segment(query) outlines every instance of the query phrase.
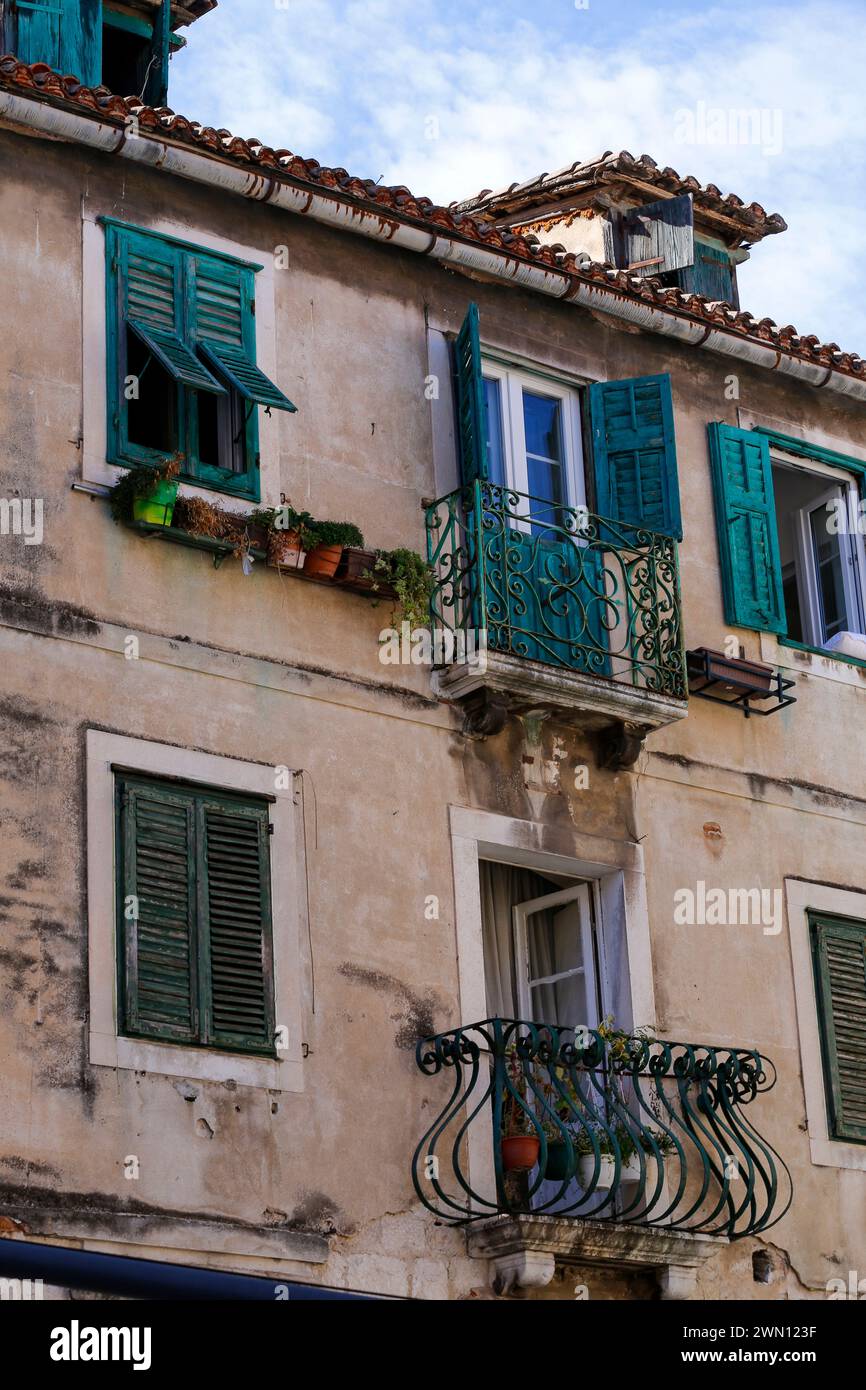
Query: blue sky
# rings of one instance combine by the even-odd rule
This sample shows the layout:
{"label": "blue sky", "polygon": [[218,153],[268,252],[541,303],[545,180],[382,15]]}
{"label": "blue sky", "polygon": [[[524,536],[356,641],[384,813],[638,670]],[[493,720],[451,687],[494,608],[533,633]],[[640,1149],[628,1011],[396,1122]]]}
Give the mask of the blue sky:
{"label": "blue sky", "polygon": [[743,307],[866,355],[866,331],[860,270],[866,159],[866,28],[863,1],[705,4],[700,0],[671,0],[661,5],[633,0],[502,0],[496,5],[458,0],[222,0],[218,9],[188,29],[189,48],[172,62],[171,104],[189,117],[301,154],[447,202],[613,149],[629,149],[784,215],[790,230],[759,245],[740,276]]}

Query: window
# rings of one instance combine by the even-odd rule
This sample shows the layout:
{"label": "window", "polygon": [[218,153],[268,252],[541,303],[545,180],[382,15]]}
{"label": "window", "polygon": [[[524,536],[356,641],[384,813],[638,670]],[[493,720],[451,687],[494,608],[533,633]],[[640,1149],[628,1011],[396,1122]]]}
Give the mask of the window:
{"label": "window", "polygon": [[859,635],[865,630],[864,595],[866,556],[859,530],[858,494],[854,473],[866,474],[866,470],[853,459],[849,471],[841,455],[832,455],[833,462],[809,457],[806,447],[793,440],[787,450],[783,437],[714,423],[708,427],[726,621],[759,631],[778,633],[804,645],[835,649],[848,633]]}
{"label": "window", "polygon": [[[585,492],[580,441],[580,411],[577,393],[563,384],[483,361],[483,375],[490,481],[532,498],[533,530],[562,524],[561,507],[584,504]],[[549,508],[539,509],[536,500],[554,504]]]}
{"label": "window", "polygon": [[830,1139],[866,1144],[866,922],[812,912],[808,914],[824,1070],[829,1132]]}
{"label": "window", "polygon": [[268,800],[116,770],[115,795],[117,890],[119,1032],[134,1037],[273,1056],[275,1045]]}
{"label": "window", "polygon": [[167,99],[169,55],[172,45],[178,42],[171,33],[171,14],[169,5],[160,5],[153,21],[107,3],[103,5],[102,26],[102,83],[114,93],[124,96],[137,95],[148,105],[163,106]]}
{"label": "window", "polygon": [[573,879],[557,878],[517,866],[483,861],[479,863],[486,998],[489,1015],[573,1027],[597,1027],[602,1015],[600,973],[590,885]]}
{"label": "window", "polygon": [[521,1018],[596,1029],[600,1021],[599,990],[595,957],[590,889],[586,883],[542,896],[516,904],[513,910],[517,985]]}
{"label": "window", "polygon": [[808,645],[823,646],[844,632],[864,633],[861,548],[856,533],[850,535],[846,520],[849,515],[857,515],[857,496],[854,481],[820,474],[774,461],[772,470],[777,528],[779,537],[787,636]]}
{"label": "window", "polygon": [[260,267],[106,220],[108,282],[109,462],[122,465],[154,463],[176,453],[182,456],[182,476],[202,486],[259,500],[257,406],[294,411],[293,405],[256,365],[255,274]]}

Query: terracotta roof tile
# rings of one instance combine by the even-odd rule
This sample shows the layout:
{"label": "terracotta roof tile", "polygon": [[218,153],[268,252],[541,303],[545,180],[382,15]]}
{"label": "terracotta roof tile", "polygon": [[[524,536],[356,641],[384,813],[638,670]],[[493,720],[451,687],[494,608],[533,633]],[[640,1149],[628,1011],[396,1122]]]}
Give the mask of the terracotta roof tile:
{"label": "terracotta roof tile", "polygon": [[103,88],[87,89],[73,77],[59,75],[43,64],[25,65],[12,56],[0,57],[0,86],[55,104],[61,104],[122,126],[132,114],[138,118],[140,129],[176,143],[211,152],[227,161],[272,171],[274,175],[309,188],[333,190],[343,198],[381,210],[385,206],[400,218],[466,241],[482,242],[528,263],[560,271],[585,284],[593,284],[697,322],[755,342],[763,342],[814,365],[831,368],[861,379],[866,378],[866,364],[858,354],[842,352],[836,343],[822,344],[815,335],[801,336],[791,324],[781,328],[768,318],[757,320],[748,312],[673,288],[663,287],[658,281],[598,263],[589,263],[531,236],[516,235],[471,215],[457,203],[445,208],[414,194],[404,186],[389,187],[349,175],[346,170],[329,168],[284,149],[274,150],[255,138],[244,140],[227,131],[204,127],[165,108],[157,110],[142,105],[137,98],[121,98]]}
{"label": "terracotta roof tile", "polygon": [[691,193],[698,208],[725,216],[740,225],[744,235],[753,240],[786,230],[787,224],[779,214],[768,214],[757,201],[747,204],[734,194],[723,195],[715,184],[702,185],[693,175],[681,175],[669,167],[662,168],[647,154],[636,158],[627,151],[607,153],[591,161],[578,161],[554,173],[546,173],[497,191],[483,190],[474,197],[451,204],[452,209],[496,219],[586,189],[625,180],[652,185],[662,191],[674,194]]}

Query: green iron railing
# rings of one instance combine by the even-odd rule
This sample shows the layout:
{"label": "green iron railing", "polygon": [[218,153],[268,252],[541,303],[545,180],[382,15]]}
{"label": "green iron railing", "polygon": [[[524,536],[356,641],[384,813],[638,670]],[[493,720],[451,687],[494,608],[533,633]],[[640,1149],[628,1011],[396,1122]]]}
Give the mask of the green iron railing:
{"label": "green iron railing", "polygon": [[499,1213],[553,1214],[568,1218],[590,1217],[737,1238],[762,1232],[779,1221],[791,1204],[792,1186],[787,1166],[751,1122],[751,1103],[775,1084],[775,1068],[756,1051],[664,1041],[644,1036],[494,1018],[419,1041],[416,1060],[423,1073],[450,1081],[451,1094],[419,1144],[411,1167],[419,1199],[441,1219],[464,1223]]}
{"label": "green iron railing", "polygon": [[428,559],[434,571],[431,613],[433,629],[461,633],[485,633],[488,649],[626,683],[680,699],[688,695],[683,645],[677,547],[672,537],[594,515],[584,508],[568,508],[489,483],[476,482],[433,503],[427,509]]}

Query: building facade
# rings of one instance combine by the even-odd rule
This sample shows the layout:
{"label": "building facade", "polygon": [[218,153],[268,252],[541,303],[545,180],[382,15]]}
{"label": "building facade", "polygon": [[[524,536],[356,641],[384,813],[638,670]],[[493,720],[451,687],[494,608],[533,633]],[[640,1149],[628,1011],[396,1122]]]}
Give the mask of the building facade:
{"label": "building facade", "polygon": [[[0,210],[5,266],[0,363],[3,698],[0,1228],[12,1238],[410,1298],[825,1298],[866,1276],[866,890],[862,722],[866,683],[862,514],[866,363],[737,308],[736,265],[783,221],[647,160],[614,155],[448,208],[196,125],[164,109],[168,62],[181,30],[213,5],[105,2],[51,17],[5,2],[0,87]],[[196,501],[242,518],[281,508],[354,522],[370,550],[418,552],[432,567],[429,625],[413,625],[350,545],[333,580],[268,560],[258,531],[214,532]],[[108,494],[126,471],[178,463],[178,516],[112,515]]]}

